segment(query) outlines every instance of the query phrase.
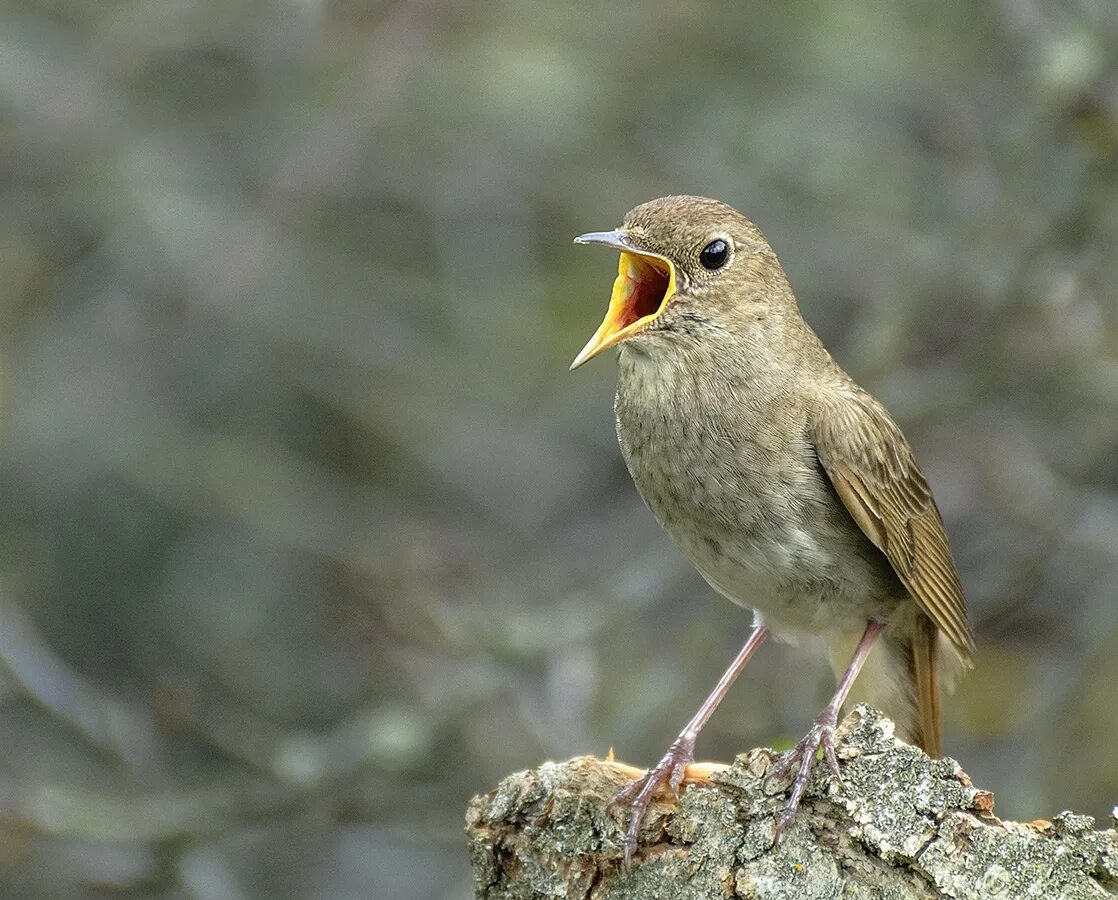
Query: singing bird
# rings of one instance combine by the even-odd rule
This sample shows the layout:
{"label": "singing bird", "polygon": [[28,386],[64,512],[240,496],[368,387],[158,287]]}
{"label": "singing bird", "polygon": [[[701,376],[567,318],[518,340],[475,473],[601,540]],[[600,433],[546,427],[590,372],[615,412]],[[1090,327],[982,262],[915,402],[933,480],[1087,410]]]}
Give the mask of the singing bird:
{"label": "singing bird", "polygon": [[605,319],[570,367],[576,368],[611,346],[619,346],[615,409],[620,447],[635,484],[657,521],[708,583],[721,595],[754,611],[753,632],[712,692],[657,765],[622,791],[616,801],[632,804],[624,851],[627,860],[635,847],[640,821],[655,792],[666,786],[678,793],[700,730],[767,634],[789,641],[804,633],[822,636],[838,682],[834,695],[802,740],[776,765],[776,778],[794,773],[788,802],[775,821],[777,834],[794,819],[819,748],[837,777],[834,731],[839,711],[848,698],[868,702],[895,720],[899,736],[935,756],[940,753],[940,690],[971,664],[974,646],[964,595],[938,510],[909,444],[887,410],[839,367],[803,318],[780,262],[759,229],[737,211],[715,199],[673,195],[635,207],[617,230],[580,235],[575,243],[604,245],[621,252],[619,267]]}

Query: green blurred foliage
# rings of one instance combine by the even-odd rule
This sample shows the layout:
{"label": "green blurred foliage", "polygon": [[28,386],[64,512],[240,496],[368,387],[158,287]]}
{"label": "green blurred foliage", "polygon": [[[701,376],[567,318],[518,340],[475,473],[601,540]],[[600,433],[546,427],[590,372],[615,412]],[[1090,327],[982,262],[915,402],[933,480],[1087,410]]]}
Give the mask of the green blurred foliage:
{"label": "green blurred foliage", "polygon": [[[748,632],[748,615],[711,595],[640,506],[613,441],[609,360],[565,373],[605,307],[614,261],[569,243],[577,232],[614,226],[635,203],[671,192],[706,193],[732,202],[762,225],[786,265],[806,314],[842,363],[899,417],[937,491],[972,604],[980,645],[978,668],[948,704],[946,746],[1011,816],[1034,818],[1069,807],[1104,816],[1118,797],[1115,643],[1118,626],[1118,8],[1111,0],[992,0],[935,4],[614,4],[142,0],[97,3],[33,0],[0,6],[0,341],[4,378],[0,523],[0,892],[4,897],[321,898],[471,896],[460,825],[467,798],[517,767],[611,747],[633,763],[656,760]],[[799,736],[829,689],[818,650],[767,647],[701,739],[702,758]]]}

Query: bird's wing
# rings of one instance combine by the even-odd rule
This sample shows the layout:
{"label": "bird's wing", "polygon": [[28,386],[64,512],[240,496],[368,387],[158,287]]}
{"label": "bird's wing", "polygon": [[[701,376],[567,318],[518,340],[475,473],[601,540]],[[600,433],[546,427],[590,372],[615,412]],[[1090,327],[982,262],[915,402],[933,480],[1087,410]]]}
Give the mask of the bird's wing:
{"label": "bird's wing", "polygon": [[904,586],[927,615],[952,643],[963,665],[968,665],[975,647],[967,616],[966,602],[947,541],[942,519],[923,475],[903,434],[884,408],[866,393],[852,390],[823,403],[808,430],[819,460],[848,511],[868,538],[884,553]]}

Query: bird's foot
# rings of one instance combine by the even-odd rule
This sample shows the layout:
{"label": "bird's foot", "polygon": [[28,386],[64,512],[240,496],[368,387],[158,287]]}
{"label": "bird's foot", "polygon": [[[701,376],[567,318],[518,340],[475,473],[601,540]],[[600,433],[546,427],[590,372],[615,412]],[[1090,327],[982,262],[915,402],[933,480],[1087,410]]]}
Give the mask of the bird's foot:
{"label": "bird's foot", "polygon": [[624,843],[624,862],[628,864],[636,847],[639,828],[644,814],[656,793],[666,786],[678,797],[688,765],[694,761],[694,740],[681,737],[676,739],[661,760],[643,776],[636,779],[616,794],[610,804],[630,804],[630,816]]}
{"label": "bird's foot", "polygon": [[805,791],[820,747],[827,765],[836,780],[841,780],[835,748],[835,731],[837,719],[837,709],[829,705],[819,716],[803,739],[774,766],[768,777],[774,780],[781,780],[796,769],[788,802],[775,820],[775,835],[778,840],[781,833],[794,819]]}

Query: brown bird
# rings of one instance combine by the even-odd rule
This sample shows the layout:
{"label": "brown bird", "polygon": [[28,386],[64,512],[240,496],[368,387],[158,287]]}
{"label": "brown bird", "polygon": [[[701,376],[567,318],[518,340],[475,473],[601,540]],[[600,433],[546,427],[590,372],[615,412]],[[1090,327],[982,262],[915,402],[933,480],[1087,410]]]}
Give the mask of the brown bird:
{"label": "brown bird", "polygon": [[881,709],[896,722],[899,735],[933,755],[940,753],[940,687],[970,665],[974,648],[964,597],[939,512],[910,447],[888,412],[837,365],[803,318],[780,263],[759,229],[730,206],[705,198],[674,195],[633,208],[616,231],[582,234],[575,243],[602,244],[621,251],[619,271],[604,321],[571,365],[574,369],[610,346],[619,345],[619,374],[615,406],[620,447],[637,488],[656,519],[710,585],[729,600],[754,609],[754,629],[735,660],[660,762],[616,798],[632,804],[624,856],[634,849],[641,817],[656,792],[666,785],[678,793],[699,732],[765,636],[791,640],[804,633],[822,636],[839,683],[835,694],[803,739],[776,767],[776,778],[795,772],[787,805],[775,822],[777,834],[794,819],[819,748],[837,778],[834,732],[839,709],[852,697]]}

